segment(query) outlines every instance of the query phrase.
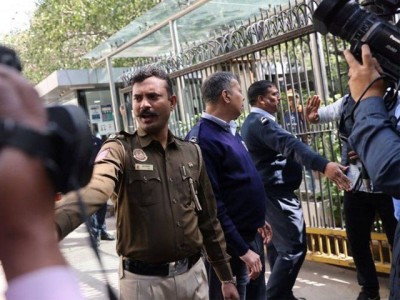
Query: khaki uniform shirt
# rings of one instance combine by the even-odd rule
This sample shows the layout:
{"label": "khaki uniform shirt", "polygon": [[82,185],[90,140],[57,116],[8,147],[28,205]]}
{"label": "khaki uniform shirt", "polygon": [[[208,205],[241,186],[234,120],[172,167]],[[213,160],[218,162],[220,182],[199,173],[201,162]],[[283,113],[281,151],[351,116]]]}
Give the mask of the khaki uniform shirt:
{"label": "khaki uniform shirt", "polygon": [[[111,197],[115,200],[117,236],[117,251],[119,255],[150,263],[159,263],[179,260],[199,252],[204,245],[208,258],[221,280],[228,280],[232,278],[223,232],[216,216],[216,203],[211,187],[198,146],[178,139],[169,132],[168,142],[165,151],[160,143],[139,129],[134,135],[125,133],[117,138],[112,138],[104,143],[97,157],[93,175],[90,184],[80,191],[90,215],[94,212]],[[82,223],[76,195],[73,191],[56,204],[56,221],[63,238]],[[194,191],[197,195],[202,210],[196,211]]]}

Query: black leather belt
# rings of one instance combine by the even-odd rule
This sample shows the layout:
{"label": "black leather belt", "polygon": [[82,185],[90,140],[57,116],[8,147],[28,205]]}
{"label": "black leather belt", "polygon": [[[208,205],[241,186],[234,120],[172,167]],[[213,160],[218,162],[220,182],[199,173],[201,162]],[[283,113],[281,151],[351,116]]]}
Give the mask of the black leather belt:
{"label": "black leather belt", "polygon": [[178,275],[184,273],[190,269],[200,258],[200,253],[196,254],[184,259],[172,262],[164,263],[160,263],[156,264],[148,263],[128,258],[123,258],[123,266],[124,270],[140,275],[153,276],[166,276],[168,277]]}

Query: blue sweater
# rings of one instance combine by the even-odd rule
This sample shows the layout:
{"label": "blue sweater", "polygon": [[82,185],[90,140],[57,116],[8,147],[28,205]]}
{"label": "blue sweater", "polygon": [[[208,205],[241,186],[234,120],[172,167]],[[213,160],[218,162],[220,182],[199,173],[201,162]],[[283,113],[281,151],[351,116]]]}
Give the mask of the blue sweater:
{"label": "blue sweater", "polygon": [[197,141],[202,151],[208,175],[212,184],[217,203],[217,209],[218,217],[223,229],[227,243],[232,246],[238,256],[244,255],[249,249],[248,241],[254,239],[257,229],[263,226],[265,222],[264,218],[265,214],[266,198],[262,182],[247,150],[239,134],[234,136],[230,133],[229,128],[224,128],[220,125],[208,119],[201,118],[194,128],[189,132],[187,137],[188,141],[193,135],[197,135]]}
{"label": "blue sweater", "polygon": [[252,112],[247,117],[241,129],[242,136],[264,183],[267,194],[275,192],[290,191],[294,191],[300,186],[302,178],[302,165],[317,171],[324,172],[325,168],[329,161],[315,152],[311,150],[311,148],[300,141],[294,136],[279,126],[276,122],[261,114]]}

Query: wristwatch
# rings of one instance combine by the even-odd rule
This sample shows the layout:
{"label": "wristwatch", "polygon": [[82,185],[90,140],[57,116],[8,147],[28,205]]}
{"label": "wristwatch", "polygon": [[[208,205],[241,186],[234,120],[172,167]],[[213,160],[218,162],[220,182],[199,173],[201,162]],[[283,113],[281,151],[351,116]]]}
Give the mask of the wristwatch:
{"label": "wristwatch", "polygon": [[223,284],[234,284],[235,286],[237,285],[236,276],[235,276],[230,280],[222,281]]}

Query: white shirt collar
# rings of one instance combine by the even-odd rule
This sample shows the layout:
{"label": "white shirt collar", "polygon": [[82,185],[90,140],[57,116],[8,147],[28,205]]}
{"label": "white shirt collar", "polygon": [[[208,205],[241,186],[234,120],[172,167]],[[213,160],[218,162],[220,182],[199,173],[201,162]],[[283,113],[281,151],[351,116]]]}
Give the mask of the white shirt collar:
{"label": "white shirt collar", "polygon": [[264,110],[257,107],[251,107],[250,113],[251,112],[258,113],[274,121],[276,121],[276,117]]}
{"label": "white shirt collar", "polygon": [[238,126],[234,120],[231,120],[229,123],[219,118],[205,112],[203,112],[201,117],[205,119],[207,119],[216,123],[222,127],[226,130],[231,132],[231,134],[235,136],[236,134],[237,128]]}

